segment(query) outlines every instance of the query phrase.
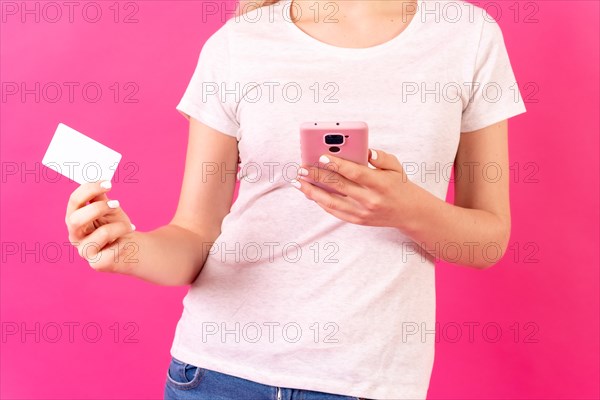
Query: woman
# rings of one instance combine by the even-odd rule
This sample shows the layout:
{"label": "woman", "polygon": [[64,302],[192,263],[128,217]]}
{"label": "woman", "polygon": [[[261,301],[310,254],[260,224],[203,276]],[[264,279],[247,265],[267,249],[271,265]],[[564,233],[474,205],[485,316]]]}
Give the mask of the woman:
{"label": "woman", "polygon": [[[434,358],[435,328],[435,261],[440,259],[473,268],[485,269],[501,259],[511,234],[508,181],[507,118],[525,112],[499,27],[487,12],[466,2],[438,2],[431,0],[312,1],[282,0],[252,9],[226,22],[204,45],[195,71],[177,109],[191,121],[183,186],[176,213],[169,224],[148,232],[135,231],[125,211],[108,199],[109,184],[87,183],[72,192],[66,218],[71,242],[81,249],[94,242],[102,252],[80,252],[96,270],[128,274],[162,285],[191,285],[175,334],[165,390],[165,398],[196,399],[425,399]],[[314,166],[300,165],[299,124],[306,121],[358,121],[369,124],[369,167],[328,155],[328,174]],[[334,195],[304,180],[308,176],[332,186],[341,194]],[[444,202],[452,170],[455,195],[454,204]],[[238,199],[232,203],[237,172],[240,183]]]}

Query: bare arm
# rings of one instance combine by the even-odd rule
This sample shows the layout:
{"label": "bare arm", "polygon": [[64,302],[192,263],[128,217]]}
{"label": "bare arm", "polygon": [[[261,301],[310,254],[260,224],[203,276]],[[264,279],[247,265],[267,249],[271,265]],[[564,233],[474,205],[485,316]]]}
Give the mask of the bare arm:
{"label": "bare arm", "polygon": [[[494,264],[504,255],[509,240],[511,223],[509,197],[507,119],[491,126],[475,131],[462,134],[455,162],[455,200],[453,205],[433,196],[422,189],[414,191],[413,217],[405,229],[409,236],[422,246],[427,251],[434,249],[442,249],[438,253],[432,252],[433,255],[450,262],[484,269]],[[449,247],[459,248],[458,252]]]}
{"label": "bare arm", "polygon": [[331,155],[327,155],[334,168],[321,169],[313,166],[305,165],[299,171],[300,178],[307,176],[333,188],[344,196],[331,194],[303,179],[291,182],[310,199],[316,202],[326,211],[343,220],[357,224],[398,228],[420,246],[428,258],[432,256],[449,262],[477,268],[486,268],[496,263],[505,253],[510,233],[507,124],[505,120],[491,126],[475,131],[462,134],[455,162],[455,171],[463,170],[455,179],[455,204],[450,204],[409,180],[403,169],[400,161],[393,154],[371,149],[368,161],[377,169],[373,169]]}
{"label": "bare arm", "polygon": [[[221,223],[231,207],[236,179],[238,152],[236,139],[217,131],[190,117],[189,137],[183,181],[177,210],[169,224],[148,232],[130,231],[128,218],[120,207],[113,210],[106,207],[107,198],[105,189],[100,188],[99,183],[84,184],[74,191],[69,201],[66,219],[71,243],[76,244],[82,256],[89,260],[95,270],[128,274],[159,285],[184,285],[193,283],[203,266],[211,245],[220,233]],[[82,254],[86,243],[96,243],[91,249],[98,247],[103,250],[98,253],[88,251]],[[218,174],[206,174],[206,166],[217,166]],[[223,175],[221,171],[231,171]],[[85,206],[88,200],[93,202]]]}
{"label": "bare arm", "polygon": [[[221,171],[237,171],[238,152],[236,139],[211,129],[194,118],[190,118],[190,128],[184,175],[177,210],[170,223],[147,233],[134,232],[132,238],[139,246],[138,263],[123,263],[125,273],[134,275],[145,280],[164,285],[181,285],[190,284],[196,279],[206,260],[210,247],[221,232],[221,224],[231,207],[235,185],[235,173],[221,174]],[[218,173],[209,175],[212,165],[217,168]]]}

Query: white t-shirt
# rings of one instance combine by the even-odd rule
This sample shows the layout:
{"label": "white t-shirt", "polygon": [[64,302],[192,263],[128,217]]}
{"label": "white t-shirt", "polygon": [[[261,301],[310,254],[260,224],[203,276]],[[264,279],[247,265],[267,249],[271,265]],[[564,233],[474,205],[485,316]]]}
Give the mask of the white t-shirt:
{"label": "white t-shirt", "polygon": [[418,246],[396,228],[364,226],[345,222],[331,215],[290,185],[300,161],[299,124],[305,121],[366,121],[369,127],[369,146],[392,153],[404,164],[411,180],[441,199],[446,197],[450,172],[462,132],[470,132],[525,112],[498,23],[481,8],[462,1],[419,0],[418,12],[405,30],[390,41],[368,48],[341,48],[316,40],[289,21],[289,0],[284,1],[230,19],[204,43],[195,72],[177,109],[238,140],[241,171],[239,193],[204,266],[183,301],[184,311],[176,329],[171,355],[185,362],[273,386],[296,388],[377,399],[425,399],[434,360],[435,330],[435,264],[418,252]]}

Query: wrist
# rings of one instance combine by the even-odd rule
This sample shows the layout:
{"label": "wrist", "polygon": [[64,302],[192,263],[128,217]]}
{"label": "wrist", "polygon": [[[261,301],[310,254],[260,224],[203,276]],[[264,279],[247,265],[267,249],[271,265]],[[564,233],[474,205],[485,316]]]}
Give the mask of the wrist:
{"label": "wrist", "polygon": [[136,272],[139,266],[139,250],[141,237],[144,233],[137,231],[134,231],[122,236],[115,255],[115,272],[126,275],[135,275]]}
{"label": "wrist", "polygon": [[403,233],[411,237],[418,232],[423,221],[422,214],[422,210],[426,205],[428,192],[413,182],[409,180],[402,187],[404,201],[399,203],[399,212],[396,214],[400,217],[396,219],[394,227],[398,229]]}

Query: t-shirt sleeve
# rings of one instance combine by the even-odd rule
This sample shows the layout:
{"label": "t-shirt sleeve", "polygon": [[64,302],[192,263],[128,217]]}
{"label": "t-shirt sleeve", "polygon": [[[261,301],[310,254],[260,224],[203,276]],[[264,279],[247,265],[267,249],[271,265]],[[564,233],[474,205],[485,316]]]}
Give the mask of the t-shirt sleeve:
{"label": "t-shirt sleeve", "polygon": [[181,99],[176,108],[182,115],[188,119],[192,117],[214,129],[230,136],[237,137],[239,126],[235,111],[235,97],[231,92],[231,66],[225,25],[208,38],[201,50],[195,70]]}
{"label": "t-shirt sleeve", "polygon": [[527,112],[512,69],[501,29],[496,21],[489,17],[483,21],[479,45],[477,52],[472,80],[468,86],[470,98],[462,113],[461,132],[468,132],[477,130],[525,112]]}

